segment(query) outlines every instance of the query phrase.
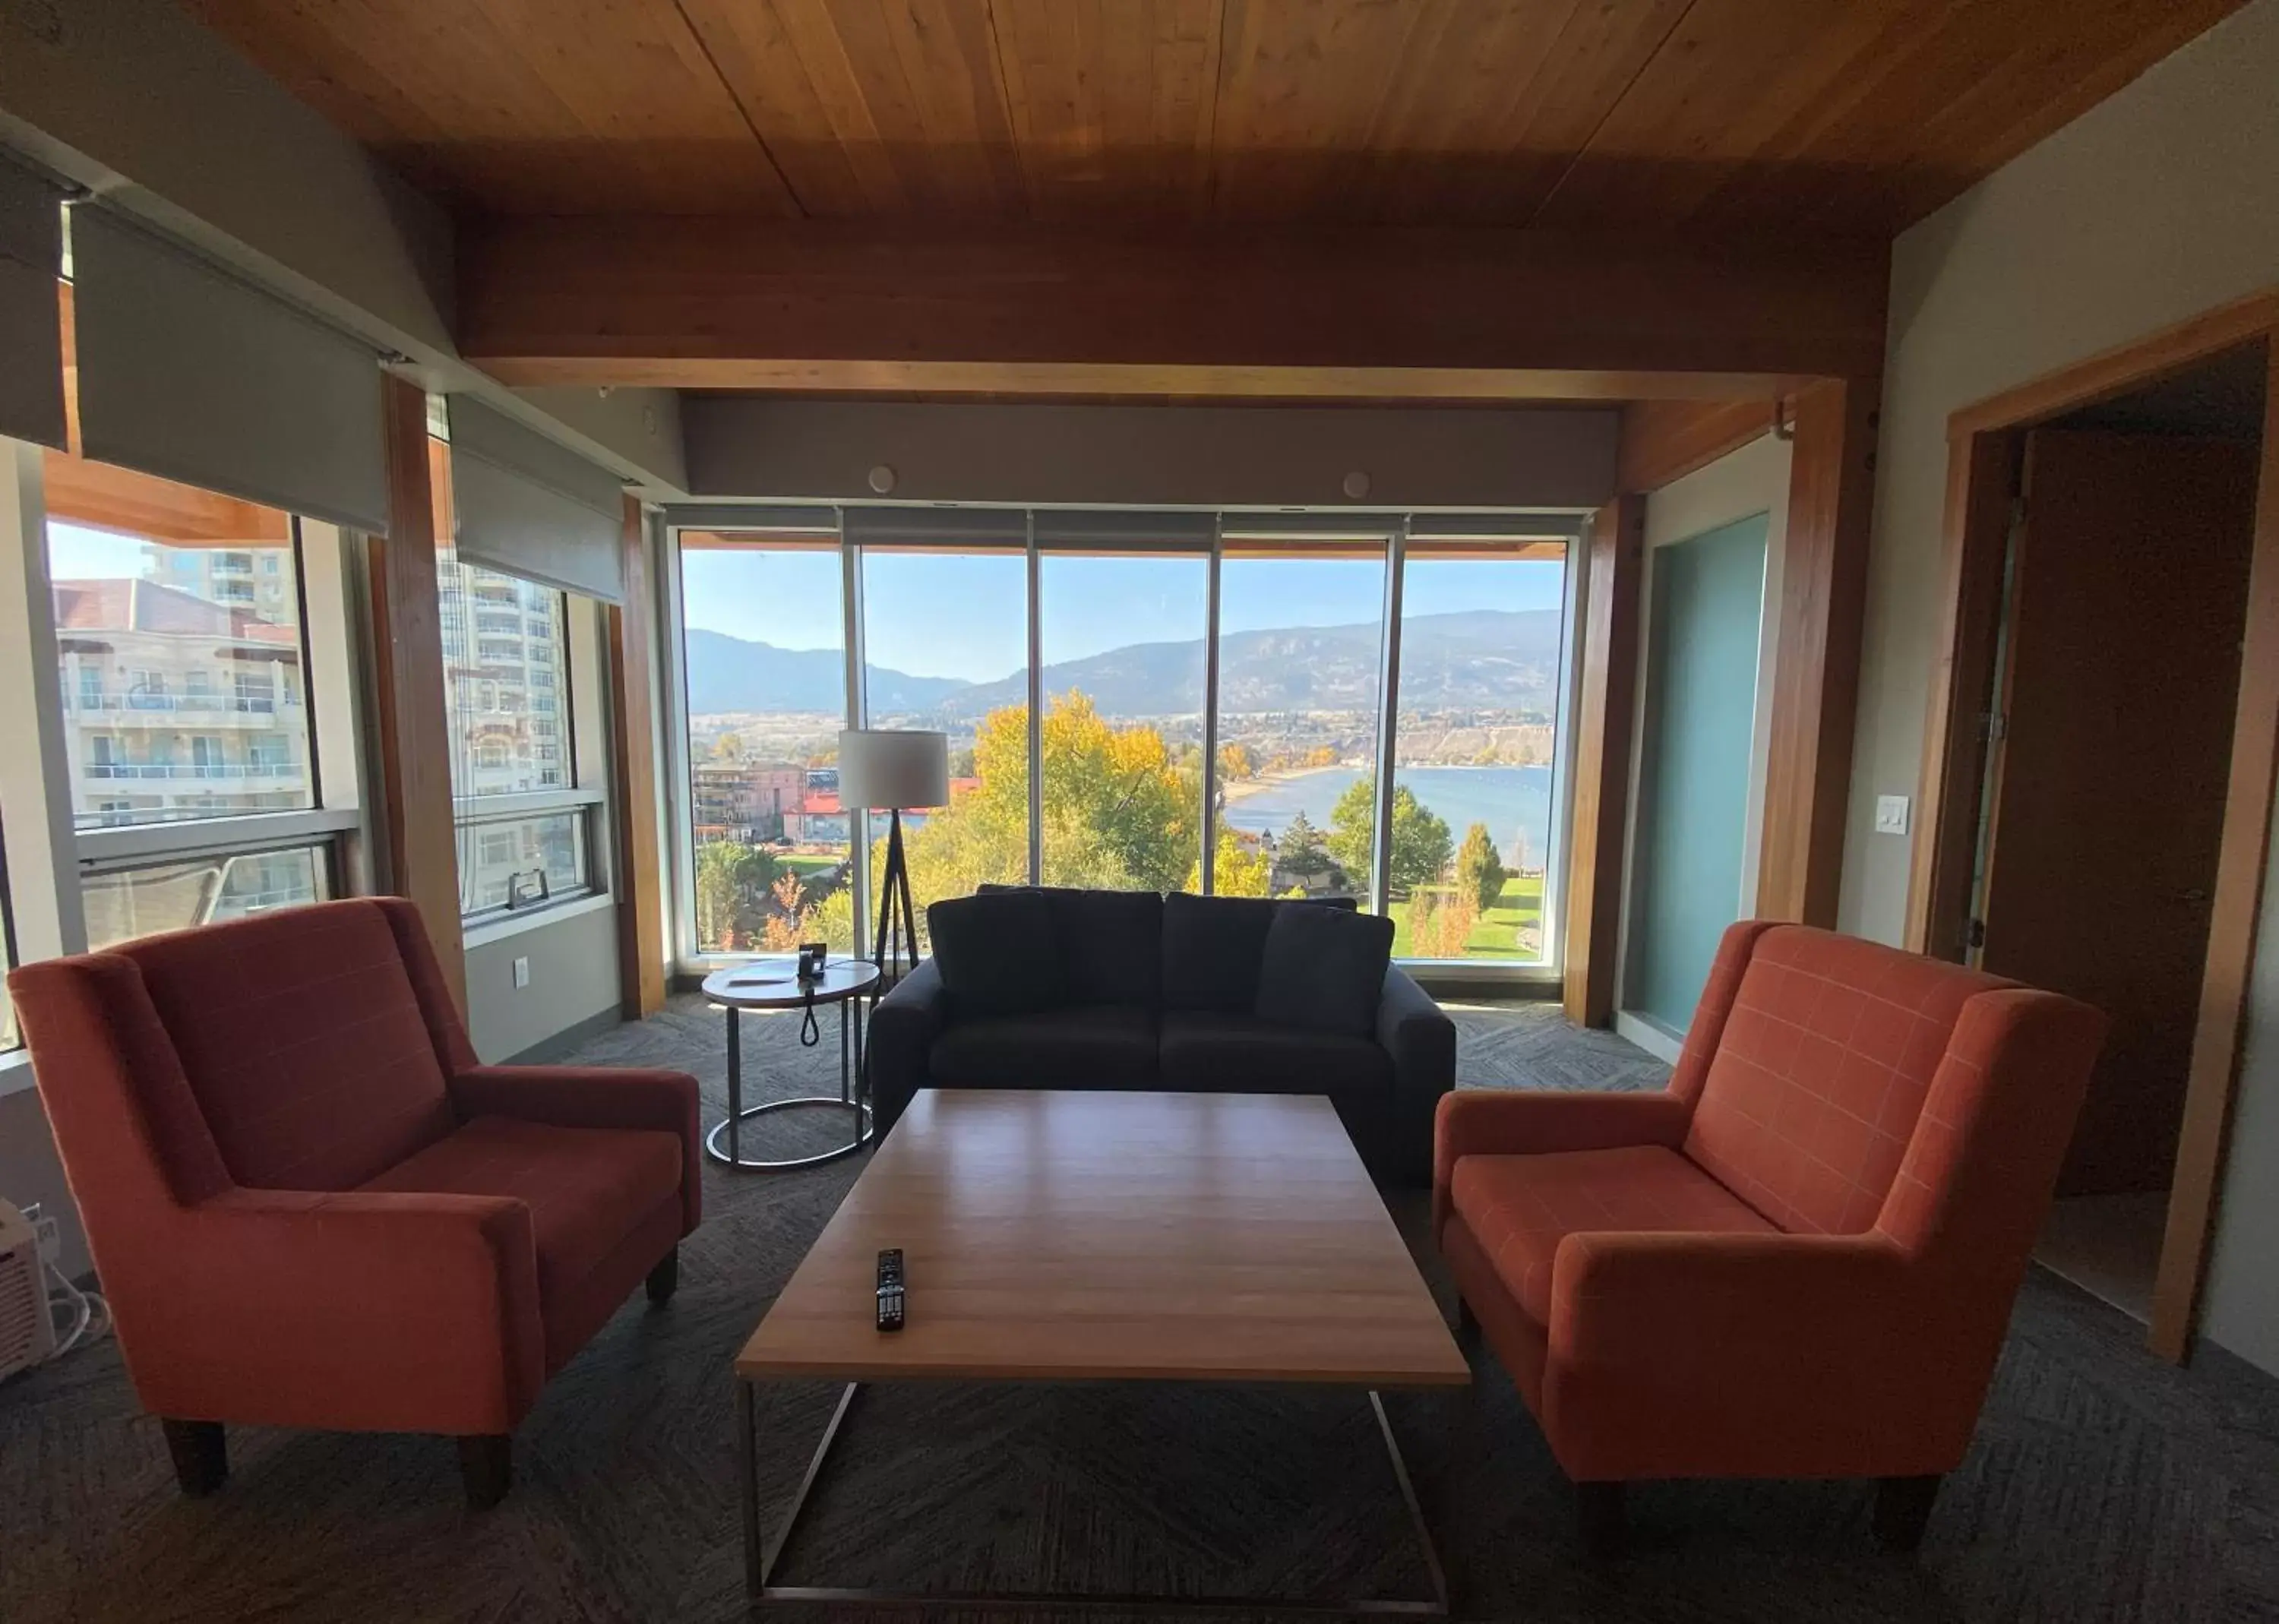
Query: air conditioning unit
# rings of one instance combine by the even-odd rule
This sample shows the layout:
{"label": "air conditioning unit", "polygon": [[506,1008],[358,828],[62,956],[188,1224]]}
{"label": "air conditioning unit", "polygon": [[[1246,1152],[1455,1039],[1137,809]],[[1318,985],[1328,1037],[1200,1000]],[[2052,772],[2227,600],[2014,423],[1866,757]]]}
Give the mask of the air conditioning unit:
{"label": "air conditioning unit", "polygon": [[55,1352],[55,1334],[35,1228],[17,1207],[0,1200],[0,1380],[45,1361]]}

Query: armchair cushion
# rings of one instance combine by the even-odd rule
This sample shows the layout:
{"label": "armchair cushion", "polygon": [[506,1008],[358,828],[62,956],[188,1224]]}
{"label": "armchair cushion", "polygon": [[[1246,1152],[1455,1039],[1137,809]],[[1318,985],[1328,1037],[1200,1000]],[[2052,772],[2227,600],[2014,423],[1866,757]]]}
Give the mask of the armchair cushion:
{"label": "armchair cushion", "polygon": [[[576,1129],[644,1129],[672,1133],[681,1141],[681,1168],[691,1172],[701,1169],[700,1105],[696,1080],[688,1074],[664,1069],[530,1066],[473,1067],[455,1076],[449,1084],[452,1104],[463,1120],[493,1115]],[[684,1178],[682,1235],[693,1233],[701,1220],[701,1177]]]}
{"label": "armchair cushion", "polygon": [[455,1124],[440,1061],[388,916],[375,901],[357,900],[320,908],[295,909],[134,941],[114,951],[134,962],[229,1176],[237,1184],[260,1188],[332,1191],[350,1189],[443,1135]]}
{"label": "armchair cushion", "polygon": [[1554,1260],[1568,1236],[1626,1231],[1769,1234],[1774,1226],[1677,1153],[1660,1145],[1644,1145],[1526,1155],[1469,1155],[1454,1163],[1449,1201],[1489,1260],[1503,1286],[1538,1324],[1550,1323]]}
{"label": "armchair cushion", "polygon": [[570,1351],[558,1347],[552,1323],[555,1304],[577,1298],[583,1282],[633,1235],[651,1226],[658,1208],[670,1207],[677,1226],[681,1203],[683,1150],[678,1133],[657,1130],[565,1127],[502,1115],[481,1115],[364,1184],[364,1191],[509,1197],[522,1202],[530,1211],[541,1300],[547,1307],[549,1368],[558,1365]]}

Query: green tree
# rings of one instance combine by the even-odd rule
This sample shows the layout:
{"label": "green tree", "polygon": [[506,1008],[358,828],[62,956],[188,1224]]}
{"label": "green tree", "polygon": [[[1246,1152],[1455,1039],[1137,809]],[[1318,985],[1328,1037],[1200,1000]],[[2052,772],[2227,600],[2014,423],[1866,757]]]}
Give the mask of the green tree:
{"label": "green tree", "polygon": [[700,947],[705,951],[732,951],[758,933],[771,888],[778,877],[778,863],[771,854],[735,841],[716,840],[699,846],[695,875],[696,923]]}
{"label": "green tree", "polygon": [[[1389,892],[1404,898],[1417,886],[1437,879],[1452,860],[1454,845],[1446,822],[1421,805],[1408,786],[1397,785],[1393,792]],[[1326,849],[1358,887],[1366,888],[1370,882],[1371,834],[1375,818],[1374,775],[1357,779],[1333,807]]]}
{"label": "green tree", "polygon": [[1334,870],[1338,865],[1324,847],[1323,835],[1301,810],[1296,813],[1279,838],[1277,848],[1277,864],[1287,874],[1301,878],[1311,878]]}
{"label": "green tree", "polygon": [[1501,895],[1507,877],[1496,847],[1485,823],[1474,823],[1469,826],[1455,859],[1457,885],[1476,899],[1478,911],[1484,914],[1494,906]]}

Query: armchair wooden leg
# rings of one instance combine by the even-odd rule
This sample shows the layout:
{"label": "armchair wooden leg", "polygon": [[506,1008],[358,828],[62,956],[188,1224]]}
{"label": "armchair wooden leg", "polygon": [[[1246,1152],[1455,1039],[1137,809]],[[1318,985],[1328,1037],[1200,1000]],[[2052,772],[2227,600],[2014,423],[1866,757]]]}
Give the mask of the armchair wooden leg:
{"label": "armchair wooden leg", "polygon": [[648,1274],[646,1284],[647,1296],[652,1304],[661,1305],[669,1301],[678,1288],[678,1245]]}
{"label": "armchair wooden leg", "polygon": [[459,1436],[456,1440],[464,1490],[471,1508],[483,1511],[497,1505],[511,1485],[511,1437],[508,1435]]}
{"label": "armchair wooden leg", "polygon": [[1467,1340],[1477,1339],[1480,1328],[1476,1316],[1468,1301],[1459,1295],[1457,1302],[1456,1331],[1459,1337]]}
{"label": "armchair wooden leg", "polygon": [[221,1487],[227,1475],[226,1436],[221,1422],[162,1419],[162,1428],[182,1494],[195,1498],[205,1497]]}
{"label": "armchair wooden leg", "polygon": [[1620,1481],[1576,1482],[1578,1533],[1584,1554],[1590,1560],[1607,1560],[1620,1557],[1628,1547],[1625,1484]]}
{"label": "armchair wooden leg", "polygon": [[1873,1520],[1876,1535],[1886,1549],[1898,1552],[1912,1552],[1919,1547],[1943,1479],[1939,1475],[1879,1479]]}

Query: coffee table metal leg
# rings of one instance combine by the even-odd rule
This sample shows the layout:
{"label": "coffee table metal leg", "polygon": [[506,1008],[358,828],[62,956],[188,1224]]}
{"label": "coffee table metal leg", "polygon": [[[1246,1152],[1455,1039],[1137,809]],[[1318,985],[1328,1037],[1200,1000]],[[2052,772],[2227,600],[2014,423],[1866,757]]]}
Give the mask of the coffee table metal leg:
{"label": "coffee table metal leg", "polygon": [[[740,1020],[736,1006],[722,1006],[726,1020],[728,1112],[725,1120],[712,1128],[703,1139],[703,1150],[715,1161],[742,1170],[771,1173],[793,1171],[823,1165],[859,1151],[871,1140],[870,1109],[857,1096],[850,1080],[847,1039],[848,1018],[846,1001],[841,1001],[840,1091],[839,1096],[814,1095],[763,1101],[748,1107],[743,1102]],[[815,1107],[835,1108],[850,1113],[847,1140],[814,1154],[779,1159],[744,1159],[740,1153],[741,1122],[784,1111]]]}
{"label": "coffee table metal leg", "polygon": [[740,1379],[737,1383],[740,1507],[748,1595],[757,1598],[765,1582],[759,1517],[757,1472],[757,1444],[755,1383]]}
{"label": "coffee table metal leg", "polygon": [[1450,1599],[1444,1573],[1403,1457],[1378,1394],[1373,1390],[1367,1394],[1426,1566],[1432,1598],[1420,1599],[1183,1596],[1051,1592],[906,1592],[862,1587],[781,1585],[773,1582],[774,1573],[807,1506],[862,1383],[848,1382],[774,1536],[763,1546],[759,1531],[756,1443],[751,1382],[739,1381],[742,1395],[744,1524],[748,1598],[753,1605],[838,1603],[876,1607],[1107,1612],[1178,1616],[1258,1613],[1361,1617],[1446,1617]]}

